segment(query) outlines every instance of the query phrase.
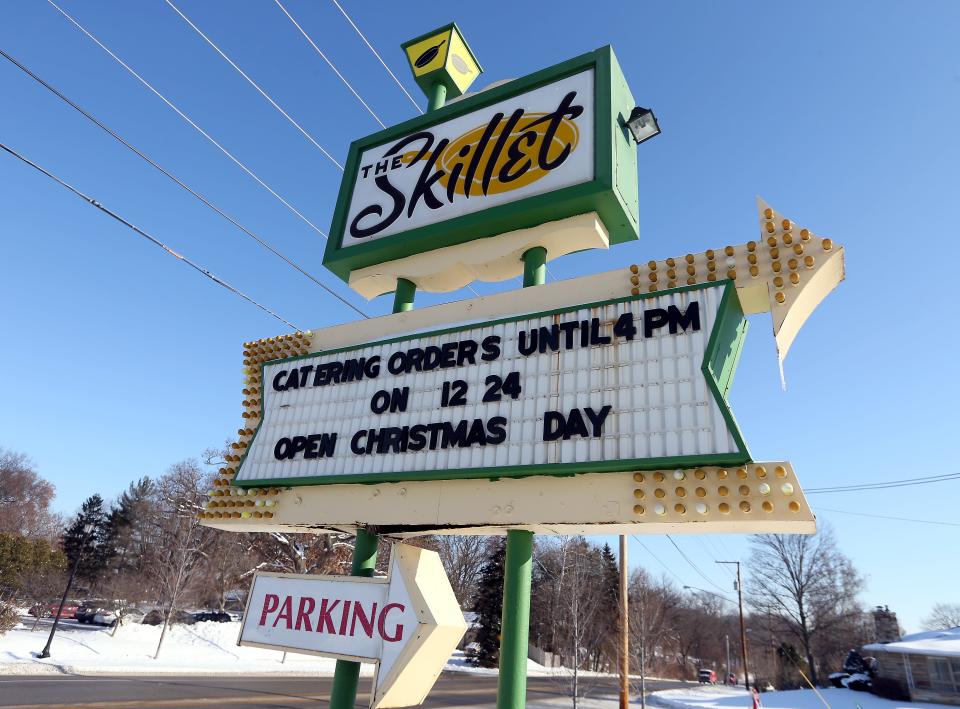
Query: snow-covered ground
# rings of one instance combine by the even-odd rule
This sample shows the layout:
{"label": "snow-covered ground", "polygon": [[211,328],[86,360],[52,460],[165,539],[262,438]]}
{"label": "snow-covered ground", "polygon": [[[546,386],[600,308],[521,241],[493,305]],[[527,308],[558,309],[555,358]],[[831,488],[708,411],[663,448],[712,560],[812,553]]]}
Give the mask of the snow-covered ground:
{"label": "snow-covered ground", "polygon": [[[51,648],[51,657],[42,660],[35,657],[45,644],[50,627],[41,625],[32,633],[30,621],[0,637],[0,674],[32,674],[51,673],[106,674],[141,673],[213,674],[217,673],[259,674],[332,675],[336,660],[290,653],[283,662],[283,652],[236,646],[240,623],[204,622],[190,626],[174,625],[168,631],[159,659],[153,659],[160,633],[160,627],[133,623],[118,628],[114,637],[108,628],[93,630],[88,626],[79,627],[73,620],[62,621]],[[364,665],[360,671],[372,674],[372,665]]]}
{"label": "snow-covered ground", "polygon": [[[763,709],[943,709],[943,705],[886,700],[864,692],[832,688],[818,690],[819,694],[810,689],[761,693],[761,701]],[[733,688],[718,686],[699,687],[656,692],[649,698],[648,705],[670,709],[724,709],[752,707],[751,695],[741,688]]]}
{"label": "snow-covered ground", "polygon": [[[94,629],[90,626],[80,626],[70,619],[62,621],[53,643],[50,659],[35,658],[46,642],[49,626],[40,625],[31,633],[32,620],[28,620],[0,638],[0,674],[76,673],[88,675],[138,673],[175,674],[279,674],[316,676],[333,675],[336,660],[289,652],[284,660],[282,652],[236,645],[241,623],[198,623],[192,626],[174,625],[168,632],[158,660],[154,658],[161,627],[133,623],[119,627],[113,637],[109,628]],[[446,670],[496,675],[497,670],[477,668],[469,664],[462,652],[456,651],[447,663]],[[528,660],[528,674],[541,676],[570,672],[563,669],[552,670]],[[373,674],[373,665],[363,664],[360,672],[368,676]]]}

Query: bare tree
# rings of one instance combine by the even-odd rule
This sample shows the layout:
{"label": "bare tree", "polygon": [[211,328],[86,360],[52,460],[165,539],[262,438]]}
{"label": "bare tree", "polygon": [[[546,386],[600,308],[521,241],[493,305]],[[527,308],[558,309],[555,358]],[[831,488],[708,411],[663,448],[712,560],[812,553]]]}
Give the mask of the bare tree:
{"label": "bare tree", "polygon": [[753,538],[751,544],[749,601],[755,610],[780,618],[800,644],[809,668],[811,683],[817,684],[817,663],[818,649],[826,650],[840,640],[845,640],[853,627],[861,623],[863,611],[856,599],[863,586],[863,580],[848,558],[840,552],[831,529],[825,526],[817,535],[759,535]]}
{"label": "bare tree", "polygon": [[157,483],[160,512],[156,519],[157,529],[148,568],[157,586],[159,596],[166,606],[166,611],[160,637],[154,658],[158,658],[168,628],[182,595],[189,584],[199,581],[193,574],[207,556],[207,550],[213,537],[214,530],[200,525],[197,512],[203,508],[209,475],[204,472],[195,461],[189,460],[174,465]]}
{"label": "bare tree", "polygon": [[63,521],[48,509],[55,495],[55,488],[51,483],[40,477],[33,463],[26,455],[0,448],[0,533],[54,539],[58,537],[63,527]]}
{"label": "bare tree", "polygon": [[923,621],[923,626],[930,630],[950,629],[960,626],[960,603],[937,603],[931,610],[930,614]]}
{"label": "bare tree", "polygon": [[432,545],[438,553],[445,569],[455,595],[462,608],[472,607],[480,571],[487,557],[488,538],[479,536],[437,535],[432,539]]}

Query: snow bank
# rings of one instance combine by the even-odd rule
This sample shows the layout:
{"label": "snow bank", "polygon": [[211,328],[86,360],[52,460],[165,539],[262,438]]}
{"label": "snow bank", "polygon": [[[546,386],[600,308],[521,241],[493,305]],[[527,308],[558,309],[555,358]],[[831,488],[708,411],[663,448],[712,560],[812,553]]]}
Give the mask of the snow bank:
{"label": "snow bank", "polygon": [[[819,690],[820,698],[812,689],[761,693],[761,702],[764,709],[824,709],[825,705],[831,709],[943,709],[943,705],[886,700],[865,692],[856,692],[851,690],[830,688]],[[650,696],[648,705],[670,709],[708,709],[751,708],[752,704],[751,694],[742,689],[718,686],[699,687],[657,692]]]}
{"label": "snow bank", "polygon": [[[240,622],[223,623],[207,622],[190,626],[174,625],[169,629],[158,660],[153,659],[161,631],[160,627],[137,624],[123,625],[112,637],[108,628],[92,630],[87,626],[79,627],[71,620],[66,620],[59,628],[51,648],[51,657],[43,660],[34,657],[45,645],[48,630],[41,626],[31,633],[29,625],[22,624],[0,638],[0,674],[31,674],[54,673],[99,674],[151,673],[160,674],[247,674],[332,675],[336,660],[289,652],[284,660],[282,652],[236,645]],[[372,675],[373,665],[362,665],[361,674]]]}

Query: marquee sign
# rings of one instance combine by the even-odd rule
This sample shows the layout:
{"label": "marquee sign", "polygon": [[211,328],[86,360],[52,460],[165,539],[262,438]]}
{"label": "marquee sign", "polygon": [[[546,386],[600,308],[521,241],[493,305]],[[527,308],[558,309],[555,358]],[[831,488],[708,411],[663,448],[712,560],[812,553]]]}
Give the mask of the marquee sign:
{"label": "marquee sign", "polygon": [[263,391],[260,422],[236,476],[235,484],[251,486],[518,476],[549,473],[617,471],[693,465],[734,465],[750,458],[724,397],[746,327],[732,284],[720,282],[519,316],[268,362],[262,366]]}
{"label": "marquee sign", "polygon": [[323,263],[344,280],[359,269],[588,213],[597,213],[613,244],[638,238],[636,151],[623,124],[634,103],[611,49],[607,47],[448,105],[443,108],[352,143]]}
{"label": "marquee sign", "polygon": [[423,701],[467,627],[437,553],[402,544],[396,544],[392,550],[389,577],[368,578],[298,574],[257,573],[248,597],[238,644],[304,653],[378,664],[370,703],[373,709],[414,705]]}

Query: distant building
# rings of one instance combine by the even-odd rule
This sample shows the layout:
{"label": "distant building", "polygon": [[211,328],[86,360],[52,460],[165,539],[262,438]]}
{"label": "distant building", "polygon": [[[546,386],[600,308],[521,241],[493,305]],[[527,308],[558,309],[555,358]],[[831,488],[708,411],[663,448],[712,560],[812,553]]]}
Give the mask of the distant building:
{"label": "distant building", "polygon": [[879,665],[877,678],[899,684],[912,701],[926,701],[960,706],[960,626],[953,629],[923,632],[905,636],[899,641],[887,643],[875,643],[864,646],[864,652],[877,658]]}
{"label": "distant building", "polygon": [[877,643],[891,643],[900,640],[901,635],[896,613],[890,611],[888,606],[877,606],[872,612],[874,628],[874,635],[873,640]]}

